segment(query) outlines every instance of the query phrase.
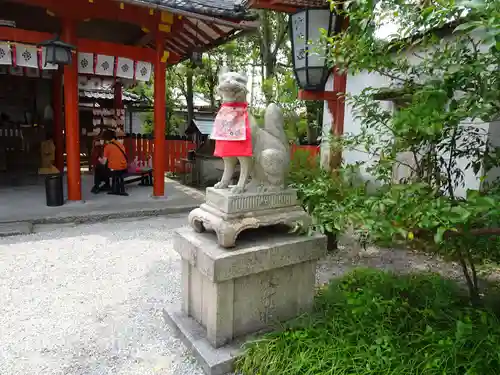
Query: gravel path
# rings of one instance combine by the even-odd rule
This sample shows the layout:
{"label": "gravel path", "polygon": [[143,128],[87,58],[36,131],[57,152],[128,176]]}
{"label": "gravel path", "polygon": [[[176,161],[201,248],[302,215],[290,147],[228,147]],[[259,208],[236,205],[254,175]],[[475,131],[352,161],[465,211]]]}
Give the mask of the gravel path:
{"label": "gravel path", "polygon": [[[184,215],[174,217],[121,220],[117,222],[76,226],[55,226],[38,228],[41,232],[34,235],[0,239],[0,375],[203,375],[202,371],[192,361],[183,346],[163,320],[162,308],[169,303],[180,302],[180,264],[178,256],[172,249],[171,230],[187,222]],[[384,250],[371,247],[366,250],[348,244],[319,263],[317,281],[321,284],[358,266],[373,267],[403,272],[416,271],[433,271],[460,279],[460,271],[456,265],[445,263],[438,259],[407,251]]]}
{"label": "gravel path", "polygon": [[0,239],[0,375],[7,375],[167,375],[202,375],[202,371],[186,356],[185,348],[164,323],[160,310],[168,303],[179,301],[180,269],[177,254],[171,249],[171,229],[184,225],[185,216],[127,221],[71,227],[45,228],[44,232],[33,235]]}

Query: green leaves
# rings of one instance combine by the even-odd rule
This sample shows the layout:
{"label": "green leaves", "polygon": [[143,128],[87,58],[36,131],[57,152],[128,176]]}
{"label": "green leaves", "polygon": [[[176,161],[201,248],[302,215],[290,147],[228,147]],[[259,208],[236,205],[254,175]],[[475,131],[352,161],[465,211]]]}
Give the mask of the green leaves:
{"label": "green leaves", "polygon": [[320,290],[315,302],[315,311],[285,325],[280,332],[268,334],[258,340],[246,345],[246,351],[237,361],[237,371],[245,375],[303,374],[362,375],[485,375],[496,374],[500,365],[500,326],[496,315],[486,309],[471,309],[463,298],[460,288],[454,283],[434,275],[411,275],[401,276],[377,270],[358,269],[332,282]]}

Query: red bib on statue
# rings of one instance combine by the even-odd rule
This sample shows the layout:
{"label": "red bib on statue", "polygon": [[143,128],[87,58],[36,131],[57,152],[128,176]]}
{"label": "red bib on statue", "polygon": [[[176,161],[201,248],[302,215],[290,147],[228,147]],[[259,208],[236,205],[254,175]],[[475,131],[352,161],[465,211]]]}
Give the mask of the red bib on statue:
{"label": "red bib on statue", "polygon": [[223,103],[215,119],[211,137],[211,139],[217,140],[236,141],[246,140],[246,131],[245,131],[248,120],[248,107],[247,103]]}
{"label": "red bib on statue", "polygon": [[234,102],[232,103],[223,103],[215,119],[213,129],[210,138],[216,141],[216,145],[214,155],[220,157],[252,156],[252,149],[251,134],[248,111],[248,104],[243,102]]}

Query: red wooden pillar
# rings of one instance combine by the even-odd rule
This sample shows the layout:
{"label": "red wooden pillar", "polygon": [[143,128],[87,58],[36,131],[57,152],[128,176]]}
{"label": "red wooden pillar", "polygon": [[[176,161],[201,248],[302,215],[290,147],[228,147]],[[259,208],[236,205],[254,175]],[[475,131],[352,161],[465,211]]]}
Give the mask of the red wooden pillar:
{"label": "red wooden pillar", "polygon": [[154,65],[154,151],[153,160],[154,176],[153,197],[164,197],[165,189],[165,130],[166,124],[165,109],[166,103],[165,96],[166,64],[162,61],[164,54],[164,39],[162,33],[157,33],[156,40],[156,55]]}
{"label": "red wooden pillar", "polygon": [[[78,99],[78,67],[76,55],[74,54],[72,64],[64,66],[64,89],[65,111],[66,144],[67,162],[68,196],[69,201],[82,201],[81,184],[80,159],[80,136]],[[62,39],[64,42],[76,45],[76,21],[69,19],[62,19]]]}
{"label": "red wooden pillar", "polygon": [[123,87],[121,83],[119,82],[115,82],[114,89],[114,105],[115,109],[122,109],[124,108],[123,104],[122,95],[123,91]]}
{"label": "red wooden pillar", "polygon": [[52,82],[52,97],[53,119],[53,133],[55,148],[56,148],[55,155],[55,165],[57,169],[62,173],[64,169],[64,138],[62,112],[63,103],[62,98],[62,75],[59,71],[54,74]]}
{"label": "red wooden pillar", "polygon": [[[120,110],[124,108],[122,95],[123,91],[123,85],[119,82],[115,80],[114,91],[114,99],[115,119],[119,120],[120,116],[118,114],[118,110]],[[117,125],[117,129],[123,130],[123,133],[125,133],[125,123],[121,129],[121,125]]]}

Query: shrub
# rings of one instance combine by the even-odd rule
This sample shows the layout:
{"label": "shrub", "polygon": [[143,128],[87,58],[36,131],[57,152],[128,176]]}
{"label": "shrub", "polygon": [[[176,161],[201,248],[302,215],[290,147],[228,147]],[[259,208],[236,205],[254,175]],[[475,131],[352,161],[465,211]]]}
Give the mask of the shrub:
{"label": "shrub", "polygon": [[333,175],[329,172],[320,168],[317,160],[312,160],[307,152],[299,150],[295,153],[291,163],[289,181],[291,187],[297,190],[298,197],[303,207],[313,217],[313,225],[309,231],[318,231],[325,234],[335,234],[343,231],[348,224],[346,211],[350,197],[358,197],[365,194],[366,189],[365,184],[361,183],[357,180],[357,174],[354,168],[340,170],[337,175]]}
{"label": "shrub", "polygon": [[488,310],[468,307],[463,295],[457,285],[436,275],[410,275],[402,276],[375,270],[357,270],[333,282],[318,293],[314,312],[287,324],[282,331],[266,335],[260,340],[248,344],[244,356],[237,362],[237,368],[242,374],[279,375],[444,375],[492,375],[500,373],[500,328],[498,318]]}
{"label": "shrub", "polygon": [[[359,126],[348,127],[353,133],[346,132],[330,142],[334,150],[356,152],[350,156],[363,154],[367,156],[359,159],[364,173],[381,185],[370,191],[357,184],[353,192],[343,171],[331,182],[322,174],[306,186],[300,180],[298,185],[304,204],[315,219],[316,227],[325,232],[350,230],[364,242],[384,243],[390,246],[408,246],[432,253],[437,253],[460,263],[469,292],[471,304],[479,305],[481,301],[477,272],[478,264],[500,260],[500,218],[499,197],[471,190],[464,194],[468,173],[472,172],[484,182],[493,179],[500,169],[500,147],[492,141],[484,124],[494,124],[500,111],[500,75],[498,69],[490,69],[500,61],[500,18],[500,2],[496,0],[461,2],[452,1],[426,2],[423,7],[397,0],[378,0],[376,8],[372,1],[329,1],[339,16],[350,19],[345,29],[325,39],[330,48],[329,59],[339,69],[353,75],[370,73],[382,78],[387,85],[377,79],[369,80],[374,86],[345,94],[349,110]],[[395,36],[382,41],[373,28],[382,23],[385,17],[397,18]],[[455,37],[443,38],[443,25],[454,28]],[[397,106],[381,105],[386,100],[392,100]],[[450,20],[460,21],[460,26],[450,24]]]}

